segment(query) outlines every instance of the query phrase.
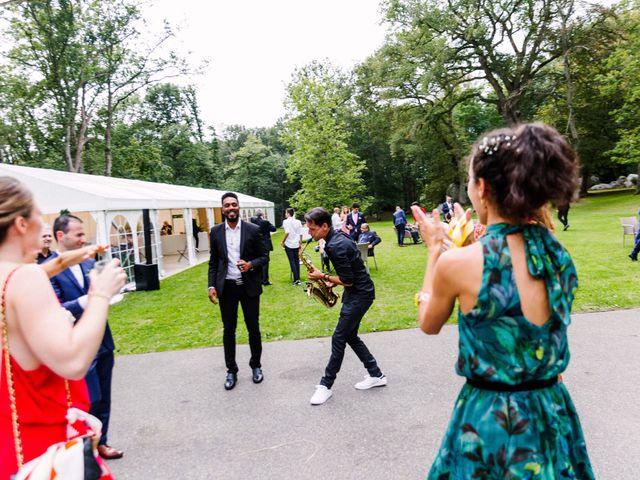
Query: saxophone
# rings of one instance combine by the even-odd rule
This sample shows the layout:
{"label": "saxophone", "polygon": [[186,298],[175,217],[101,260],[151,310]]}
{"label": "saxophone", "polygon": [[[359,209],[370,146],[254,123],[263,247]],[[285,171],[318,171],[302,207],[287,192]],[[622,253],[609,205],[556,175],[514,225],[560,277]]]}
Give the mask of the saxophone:
{"label": "saxophone", "polygon": [[[335,293],[334,293],[331,286],[328,286],[325,279],[314,281],[307,281],[306,284],[305,291],[309,297],[313,298],[320,302],[323,305],[328,308],[334,307],[337,303],[339,296]],[[317,269],[312,264],[310,256],[304,252],[309,243],[308,241],[306,247],[301,251],[299,256],[300,260],[306,268],[308,272],[310,272]]]}

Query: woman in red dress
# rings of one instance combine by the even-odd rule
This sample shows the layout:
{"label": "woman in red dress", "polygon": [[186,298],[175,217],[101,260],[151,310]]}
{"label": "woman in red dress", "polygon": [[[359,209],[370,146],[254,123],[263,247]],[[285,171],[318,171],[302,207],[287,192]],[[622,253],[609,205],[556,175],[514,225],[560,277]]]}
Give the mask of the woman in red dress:
{"label": "woman in red dress", "polygon": [[3,312],[0,322],[6,325],[8,332],[9,355],[7,355],[5,338],[2,338],[2,357],[0,373],[0,480],[7,480],[19,469],[13,431],[6,357],[10,361],[18,423],[24,463],[42,454],[51,444],[65,440],[67,398],[64,379],[68,379],[72,402],[76,407],[86,410],[88,406],[86,388],[83,378],[97,352],[104,333],[110,299],[123,287],[126,276],[116,260],[107,264],[101,273],[90,272],[91,285],[88,304],[83,316],[75,325],[69,313],[60,306],[44,269],[32,262],[40,246],[42,222],[31,192],[18,181],[10,177],[0,177],[0,288],[2,292]]}

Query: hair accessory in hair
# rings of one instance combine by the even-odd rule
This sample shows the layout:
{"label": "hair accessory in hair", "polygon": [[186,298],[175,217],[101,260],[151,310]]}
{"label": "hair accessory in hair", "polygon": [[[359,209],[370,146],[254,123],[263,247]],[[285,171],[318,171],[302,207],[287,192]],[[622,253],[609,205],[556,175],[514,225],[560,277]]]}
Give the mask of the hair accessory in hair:
{"label": "hair accessory in hair", "polygon": [[497,151],[503,143],[507,147],[511,147],[512,141],[516,140],[516,135],[500,135],[489,137],[484,137],[479,146],[479,150],[483,151],[486,155],[491,155]]}

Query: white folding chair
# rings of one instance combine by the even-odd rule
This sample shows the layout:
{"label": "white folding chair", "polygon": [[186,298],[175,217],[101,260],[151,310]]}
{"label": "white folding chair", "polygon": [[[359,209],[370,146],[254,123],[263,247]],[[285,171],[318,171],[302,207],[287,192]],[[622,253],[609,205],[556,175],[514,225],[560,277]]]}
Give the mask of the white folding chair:
{"label": "white folding chair", "polygon": [[621,217],[620,220],[623,231],[622,244],[624,248],[625,244],[625,239],[626,235],[631,235],[634,239],[639,227],[637,217]]}
{"label": "white folding chair", "polygon": [[[368,258],[368,244],[366,243],[358,243],[357,246],[361,257],[366,269],[367,273],[369,273]],[[376,267],[377,269],[377,264]]]}

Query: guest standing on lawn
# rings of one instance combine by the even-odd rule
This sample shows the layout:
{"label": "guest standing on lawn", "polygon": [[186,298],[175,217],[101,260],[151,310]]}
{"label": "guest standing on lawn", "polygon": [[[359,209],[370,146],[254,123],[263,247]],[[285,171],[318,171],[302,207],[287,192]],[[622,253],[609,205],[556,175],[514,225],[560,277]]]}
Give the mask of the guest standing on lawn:
{"label": "guest standing on lawn", "polygon": [[567,332],[577,280],[576,270],[568,253],[544,225],[528,223],[546,202],[569,202],[577,185],[578,162],[574,152],[557,130],[542,124],[530,124],[488,133],[473,149],[470,162],[468,192],[480,222],[487,225],[486,234],[470,246],[441,253],[444,237],[437,210],[430,221],[419,209],[413,209],[430,254],[422,290],[418,295],[420,328],[427,334],[438,334],[458,299],[459,355],[457,365],[458,374],[467,378],[455,404],[454,412],[440,449],[428,476],[430,480],[467,478],[594,479],[577,413],[566,388],[558,377],[566,369],[569,359]]}
{"label": "guest standing on lawn", "polygon": [[395,211],[393,215],[394,226],[397,232],[397,240],[400,247],[404,246],[405,229],[407,224],[407,221],[405,213],[400,206],[396,206]]}
{"label": "guest standing on lawn", "polygon": [[262,292],[262,267],[267,263],[267,250],[258,226],[241,220],[239,199],[235,193],[228,192],[222,195],[222,206],[221,210],[224,222],[213,227],[210,233],[210,256],[208,276],[208,298],[214,304],[219,303],[223,326],[223,343],[227,373],[224,384],[225,390],[232,390],[237,384],[238,366],[236,360],[236,332],[239,306],[241,307],[248,333],[251,356],[249,364],[252,370],[252,379],[255,384],[261,383],[264,377],[261,362],[262,346],[259,319],[260,296]]}

